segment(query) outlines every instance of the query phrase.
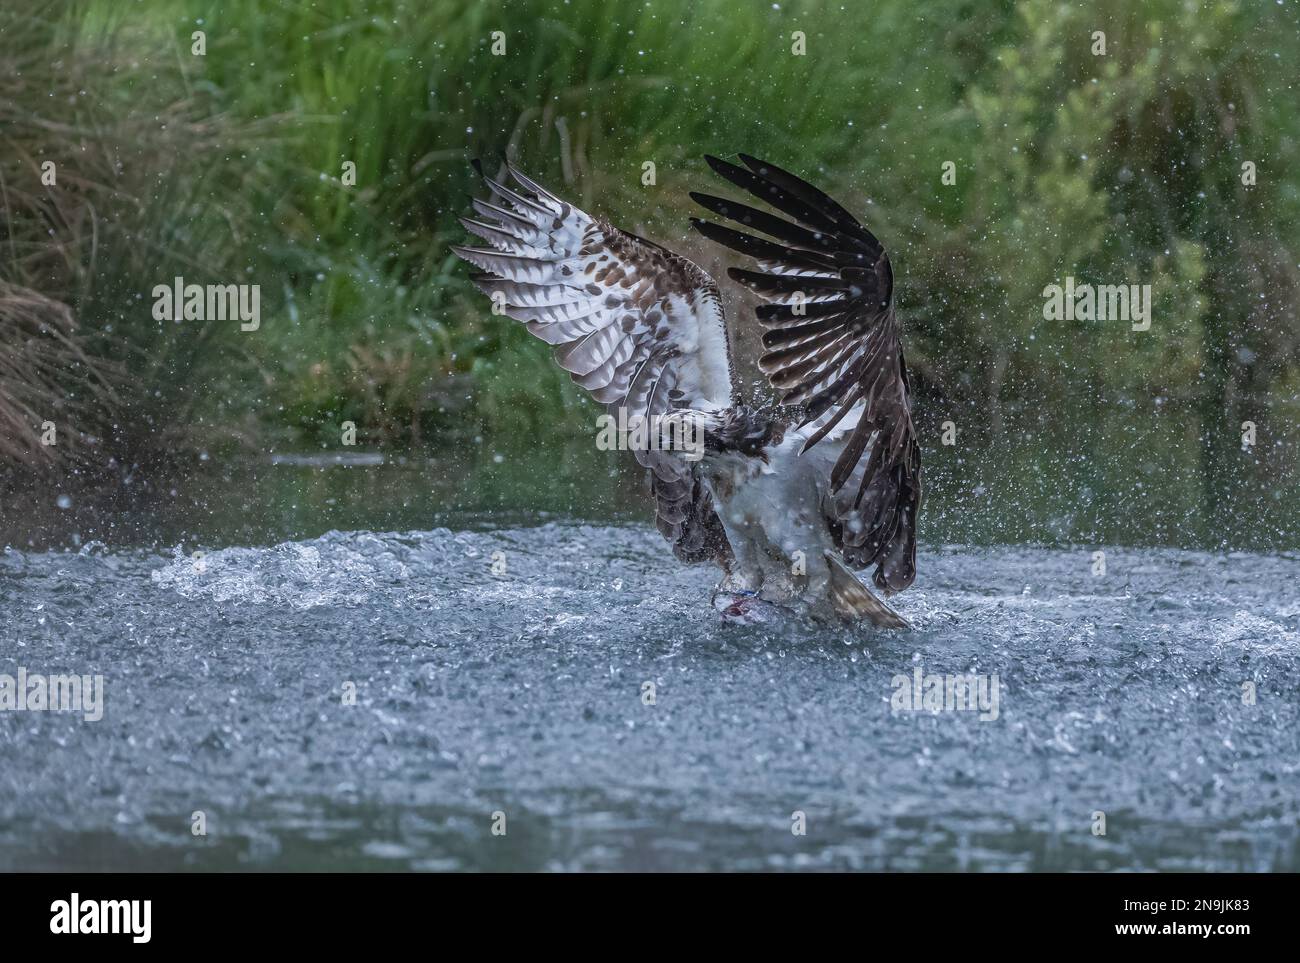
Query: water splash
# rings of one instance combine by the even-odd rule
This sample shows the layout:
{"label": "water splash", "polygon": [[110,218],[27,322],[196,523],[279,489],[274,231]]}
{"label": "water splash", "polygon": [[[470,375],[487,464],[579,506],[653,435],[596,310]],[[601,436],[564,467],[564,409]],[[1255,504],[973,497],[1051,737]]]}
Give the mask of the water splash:
{"label": "water splash", "polygon": [[[304,542],[166,556],[87,545],[77,554],[6,551],[0,556],[0,673],[43,668],[105,674],[106,720],[93,726],[57,713],[0,716],[0,868],[87,868],[87,851],[133,868],[590,868],[1297,869],[1300,804],[1300,643],[1300,557],[1108,548],[1106,575],[1093,575],[1093,546],[1071,549],[938,547],[922,552],[918,584],[893,600],[917,629],[893,634],[780,620],[753,625],[723,625],[708,603],[716,572],[678,564],[653,530],[555,522],[532,528],[387,533],[332,533]],[[962,712],[892,712],[892,680],[919,667],[926,672],[997,675],[1002,699],[996,722]],[[199,800],[222,819],[221,841],[197,851],[185,822]],[[510,846],[490,837],[490,813],[509,811]],[[788,817],[798,808],[816,830],[793,838]],[[1112,835],[1092,837],[1089,814],[1104,809]]]}

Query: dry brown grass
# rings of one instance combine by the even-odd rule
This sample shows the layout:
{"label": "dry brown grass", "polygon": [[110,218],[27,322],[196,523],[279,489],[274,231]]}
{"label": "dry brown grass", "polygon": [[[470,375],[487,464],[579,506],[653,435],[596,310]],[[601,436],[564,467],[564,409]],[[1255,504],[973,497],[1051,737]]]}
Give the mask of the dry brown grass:
{"label": "dry brown grass", "polygon": [[[122,28],[90,32],[76,0],[57,0],[41,8],[0,8],[0,353],[0,472],[61,471],[112,467],[114,458],[143,458],[182,434],[189,406],[176,403],[176,394],[185,395],[189,372],[208,344],[208,330],[160,330],[141,295],[177,270],[222,270],[224,253],[239,249],[228,241],[246,220],[241,191],[206,188],[210,201],[197,211],[191,193],[211,161],[232,146],[234,128],[193,93],[170,37],[122,33]],[[58,443],[40,445],[40,425],[47,420],[58,424]],[[55,183],[44,183],[42,164],[54,162]]]}
{"label": "dry brown grass", "polygon": [[[70,463],[84,461],[99,438],[85,429],[98,422],[100,414],[116,409],[118,399],[112,381],[121,375],[114,363],[89,357],[78,342],[73,314],[67,304],[30,289],[0,281],[0,461],[33,469],[66,466]],[[42,441],[47,424],[54,429],[48,445]]]}

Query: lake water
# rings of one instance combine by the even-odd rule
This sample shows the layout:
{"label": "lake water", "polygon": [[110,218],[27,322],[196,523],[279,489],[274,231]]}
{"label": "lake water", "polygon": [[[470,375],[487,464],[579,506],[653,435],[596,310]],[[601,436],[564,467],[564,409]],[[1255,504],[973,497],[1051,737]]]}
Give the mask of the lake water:
{"label": "lake water", "polygon": [[[707,603],[715,572],[676,563],[657,534],[643,524],[578,522],[475,513],[398,534],[349,531],[243,546],[127,546],[9,547],[0,557],[0,674],[73,672],[104,677],[103,719],[54,712],[0,711],[0,869],[481,869],[1300,870],[1300,555],[1109,548],[1099,575],[1092,548],[923,545],[918,583],[896,601],[916,629],[896,634],[786,622],[723,624]],[[897,711],[891,700],[920,669],[922,676],[971,675],[998,693],[997,711]],[[191,832],[200,811],[207,835]]]}

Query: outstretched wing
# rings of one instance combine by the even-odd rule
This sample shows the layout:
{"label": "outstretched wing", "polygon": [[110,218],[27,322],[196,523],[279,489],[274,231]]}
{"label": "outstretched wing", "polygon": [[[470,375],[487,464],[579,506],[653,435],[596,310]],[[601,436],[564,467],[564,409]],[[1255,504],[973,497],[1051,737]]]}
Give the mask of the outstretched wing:
{"label": "outstretched wing", "polygon": [[848,415],[856,421],[832,470],[828,522],[845,559],[859,569],[875,564],[874,583],[888,593],[904,589],[914,580],[916,515],[921,495],[919,447],[910,413],[910,390],[892,298],[892,275],[889,259],[878,239],[825,193],[779,167],[740,154],[744,168],[709,156],[706,160],[715,171],[794,221],[730,200],[698,193],[690,195],[709,211],[775,239],[769,240],[696,218],[692,223],[704,236],[756,259],[758,271],[731,269],[728,274],[766,300],[756,311],[765,329],[760,367],[787,404],[803,406],[802,426],[813,426],[804,451],[832,433]]}
{"label": "outstretched wing", "polygon": [[[525,323],[530,332],[554,347],[555,361],[616,416],[622,407],[628,419],[660,417],[679,407],[710,411],[732,405],[731,363],[717,286],[699,266],[657,245],[623,231],[576,208],[506,164],[518,190],[483,175],[494,201],[471,201],[478,218],[460,218],[464,227],[487,242],[485,247],[452,246],[458,256],[484,271],[472,279],[508,316]],[[634,450],[638,461],[650,470],[658,527],[684,561],[699,561],[731,554],[706,487],[700,483],[696,466],[678,451]]]}

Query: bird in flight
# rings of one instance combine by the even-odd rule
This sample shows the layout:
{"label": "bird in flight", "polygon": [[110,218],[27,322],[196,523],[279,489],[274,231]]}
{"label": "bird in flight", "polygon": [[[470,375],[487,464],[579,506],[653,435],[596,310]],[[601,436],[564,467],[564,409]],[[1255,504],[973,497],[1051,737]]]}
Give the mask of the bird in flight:
{"label": "bird in flight", "polygon": [[685,258],[578,209],[506,163],[513,187],[483,174],[491,200],[471,200],[476,215],[460,221],[487,246],[452,246],[457,255],[480,270],[472,279],[507,314],[554,348],[555,361],[625,426],[649,426],[630,447],[648,473],[658,528],[684,563],[715,562],[723,572],[713,600],[724,615],[743,620],[762,602],[800,611],[815,619],[868,620],[878,626],[901,629],[909,624],[854,573],[871,568],[871,582],[887,597],[909,586],[915,577],[916,517],[921,497],[919,445],[911,416],[910,385],[899,338],[889,258],[878,239],[827,194],[775,165],[741,154],[740,165],[706,156],[713,171],[777,213],[711,194],[690,193],[705,210],[746,230],[696,218],[691,223],[704,236],[753,260],[753,269],[730,268],[727,276],[760,296],[755,318],[764,329],[759,367],[779,396],[776,406],[752,407],[740,399],[718,286],[704,270]]}

